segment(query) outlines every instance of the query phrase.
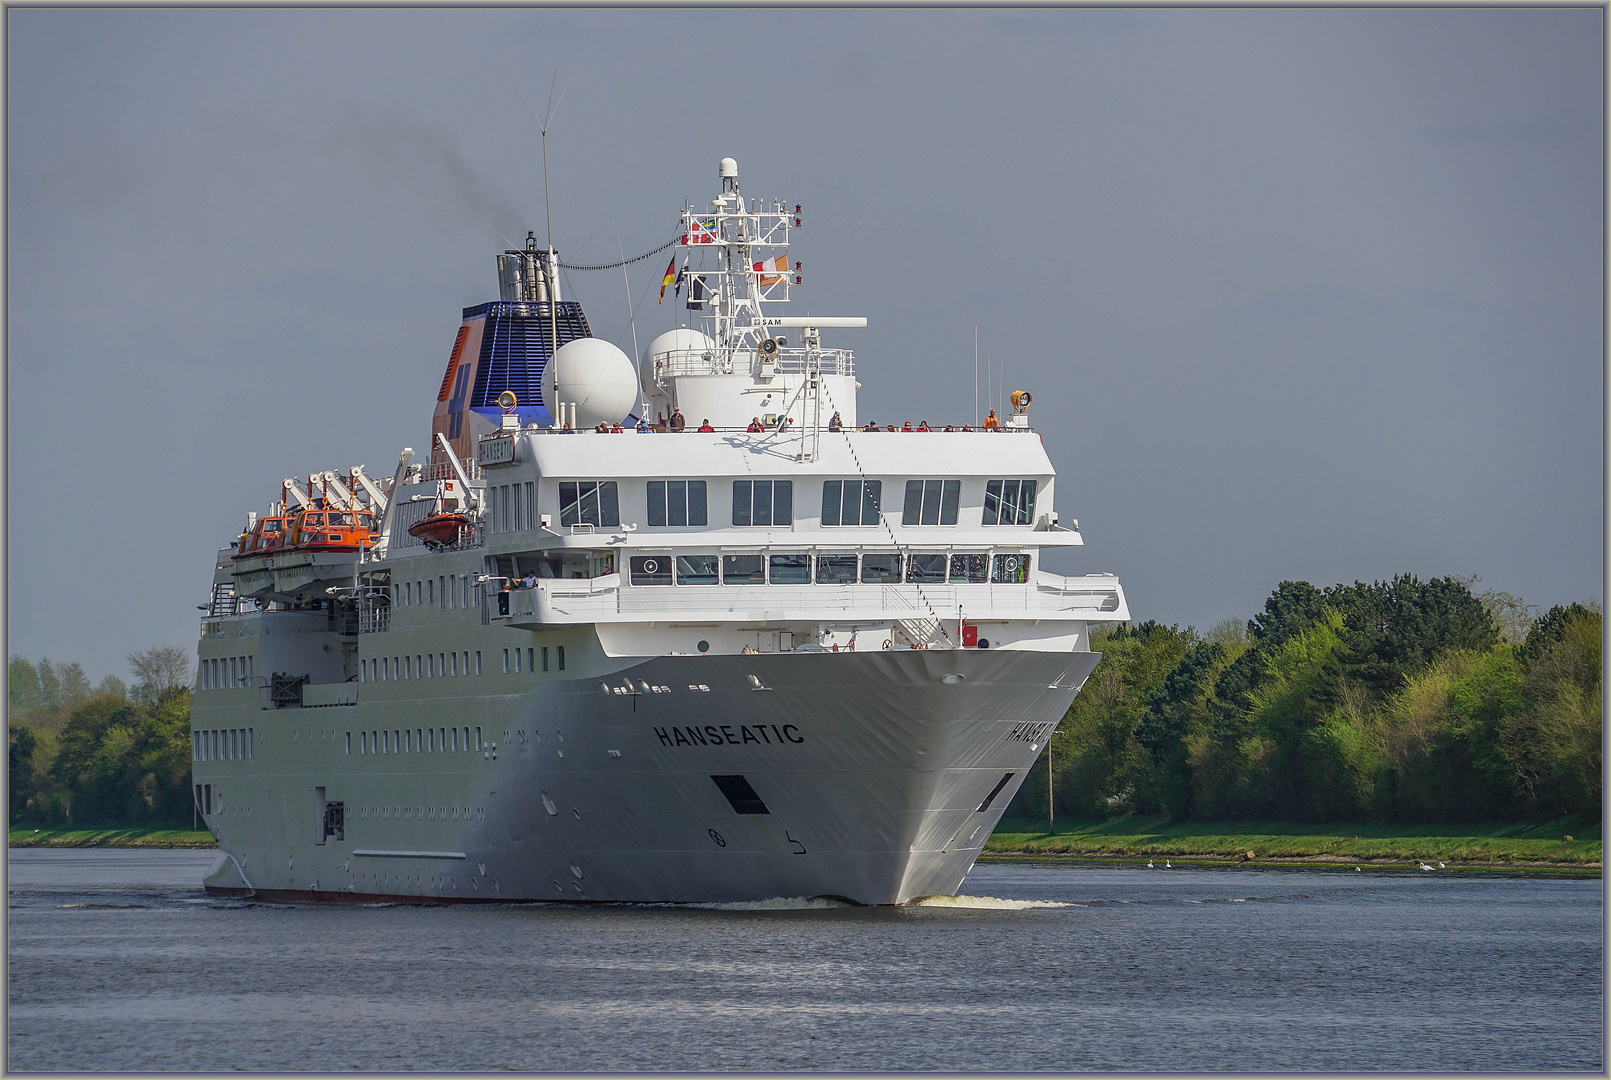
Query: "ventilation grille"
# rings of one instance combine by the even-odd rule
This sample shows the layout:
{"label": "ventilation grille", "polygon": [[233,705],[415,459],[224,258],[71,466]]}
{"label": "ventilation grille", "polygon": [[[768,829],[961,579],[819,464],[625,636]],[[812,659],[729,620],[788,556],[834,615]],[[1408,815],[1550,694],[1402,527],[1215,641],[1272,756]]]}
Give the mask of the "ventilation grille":
{"label": "ventilation grille", "polygon": [[[540,387],[542,372],[554,349],[551,342],[549,304],[494,302],[466,310],[466,317],[485,311],[486,319],[482,334],[480,361],[469,406],[475,408],[495,407],[500,394],[506,390],[514,392],[523,408],[543,406]],[[559,344],[593,336],[579,303],[563,301],[554,306],[553,322],[557,324]]]}

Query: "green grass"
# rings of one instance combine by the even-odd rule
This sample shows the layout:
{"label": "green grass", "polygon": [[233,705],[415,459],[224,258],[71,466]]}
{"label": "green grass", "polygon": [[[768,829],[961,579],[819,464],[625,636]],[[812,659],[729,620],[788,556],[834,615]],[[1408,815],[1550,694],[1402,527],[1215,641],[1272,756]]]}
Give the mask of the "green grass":
{"label": "green grass", "polygon": [[9,828],[9,847],[110,847],[209,848],[215,846],[214,838],[205,830],[192,830],[181,825],[165,824],[86,823],[66,826],[23,826]]}
{"label": "green grass", "polygon": [[1447,825],[1393,825],[1338,823],[1315,825],[1270,822],[1170,823],[1161,816],[1133,816],[1102,822],[1059,822],[1055,835],[1047,832],[1045,820],[1004,819],[985,845],[984,855],[1038,855],[1101,858],[1170,858],[1218,861],[1241,859],[1251,850],[1255,861],[1304,860],[1410,864],[1420,860],[1443,861],[1453,865],[1545,865],[1599,868],[1603,856],[1600,823],[1577,819],[1538,824]]}

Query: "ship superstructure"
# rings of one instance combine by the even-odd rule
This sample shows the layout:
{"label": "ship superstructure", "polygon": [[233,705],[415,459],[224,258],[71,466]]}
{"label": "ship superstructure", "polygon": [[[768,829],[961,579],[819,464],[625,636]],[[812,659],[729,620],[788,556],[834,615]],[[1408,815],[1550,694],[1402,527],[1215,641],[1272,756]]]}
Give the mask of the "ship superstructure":
{"label": "ship superstructure", "polygon": [[866,321],[771,314],[804,279],[786,251],[800,208],[746,202],[731,158],[722,160],[722,193],[705,209],[684,208],[676,289],[702,326],[660,334],[634,364],[615,347],[591,336],[579,306],[559,300],[554,252],[528,247],[500,256],[501,300],[466,310],[437,399],[430,454],[404,449],[393,475],[378,482],[356,469],[288,482],[264,520],[344,512],[372,523],[354,545],[260,547],[248,533],[219,554],[203,629],[192,725],[197,806],[224,851],[208,888],[292,899],[712,901],[827,895],[880,904],[954,891],[1098,657],[1088,646],[1091,624],[1128,618],[1122,587],[1110,574],[1068,578],[1040,568],[1047,550],[1082,544],[1076,522],[1059,523],[1055,472],[1022,407],[1001,431],[905,432],[858,430],[853,354],[823,346],[821,331]]}

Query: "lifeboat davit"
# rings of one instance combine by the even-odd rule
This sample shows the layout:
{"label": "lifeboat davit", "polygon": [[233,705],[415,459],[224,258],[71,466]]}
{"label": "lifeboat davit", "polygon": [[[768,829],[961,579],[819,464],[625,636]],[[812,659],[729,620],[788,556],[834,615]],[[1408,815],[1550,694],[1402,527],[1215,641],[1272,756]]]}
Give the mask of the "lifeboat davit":
{"label": "lifeboat davit", "polygon": [[432,514],[409,526],[407,531],[410,535],[423,541],[429,545],[448,545],[458,541],[461,529],[471,523],[468,514],[455,511],[444,511]]}

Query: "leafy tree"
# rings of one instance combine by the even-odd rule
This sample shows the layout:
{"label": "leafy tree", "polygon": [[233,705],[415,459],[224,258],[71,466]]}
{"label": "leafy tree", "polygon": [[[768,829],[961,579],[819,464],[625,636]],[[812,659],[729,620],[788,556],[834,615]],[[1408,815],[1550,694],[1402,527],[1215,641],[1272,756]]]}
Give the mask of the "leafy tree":
{"label": "leafy tree", "polygon": [[1260,647],[1278,647],[1294,636],[1302,632],[1321,619],[1330,605],[1325,593],[1307,582],[1299,581],[1282,581],[1266,601],[1264,612],[1250,620],[1247,628],[1249,634]]}
{"label": "leafy tree", "polygon": [[1521,643],[1540,612],[1536,605],[1528,604],[1519,596],[1501,590],[1487,590],[1477,595],[1503,641],[1515,644]]}
{"label": "leafy tree", "polygon": [[37,671],[31,661],[21,655],[11,655],[8,665],[8,701],[10,710],[13,715],[23,711],[39,708],[41,702],[41,690]]}
{"label": "leafy tree", "polygon": [[60,704],[70,710],[81,704],[91,696],[90,684],[80,664],[75,661],[64,664],[57,663],[56,672],[60,688]]}
{"label": "leafy tree", "polygon": [[1499,635],[1488,613],[1464,581],[1449,576],[1423,582],[1411,573],[1394,577],[1391,582],[1361,583],[1328,590],[1328,597],[1346,618],[1348,649],[1342,663],[1350,676],[1363,681],[1380,695],[1398,691],[1407,677],[1429,664],[1438,654],[1451,649],[1486,650],[1498,643]]}
{"label": "leafy tree", "polygon": [[1192,786],[1187,742],[1194,727],[1206,724],[1208,699],[1219,673],[1226,665],[1231,655],[1223,644],[1198,640],[1190,645],[1159,687],[1148,695],[1146,712],[1135,732],[1136,741],[1150,754],[1154,769],[1151,795],[1154,801],[1175,819],[1183,819],[1190,814],[1192,807]]}
{"label": "leafy tree", "polygon": [[131,740],[131,733],[141,726],[140,710],[131,702],[110,698],[93,698],[72,713],[62,733],[60,746],[51,772],[69,793],[71,817],[80,821],[114,819],[133,809],[126,797],[119,797],[118,767],[113,760]]}
{"label": "leafy tree", "polygon": [[123,680],[114,675],[108,675],[97,684],[93,692],[93,696],[98,696],[122,698],[127,698],[129,694],[129,688]]}
{"label": "leafy tree", "polygon": [[1602,614],[1586,605],[1575,604],[1566,609],[1556,608],[1539,620],[1522,649],[1526,656],[1523,683],[1525,702],[1505,731],[1504,751],[1522,783],[1542,811],[1599,814],[1603,800],[1603,695]]}
{"label": "leafy tree", "polygon": [[191,658],[188,651],[178,646],[155,646],[127,655],[128,662],[139,683],[147,687],[151,699],[158,703],[165,701],[190,685],[192,678]]}
{"label": "leafy tree", "polygon": [[39,683],[39,705],[46,709],[54,709],[61,704],[61,688],[55,667],[47,656],[42,658],[36,666],[36,670]]}
{"label": "leafy tree", "polygon": [[9,770],[8,774],[10,819],[15,822],[21,819],[34,788],[33,761],[37,740],[33,732],[27,728],[9,724]]}
{"label": "leafy tree", "polygon": [[1568,622],[1573,619],[1597,616],[1596,609],[1584,604],[1575,602],[1567,606],[1556,605],[1534,621],[1528,630],[1519,652],[1519,658],[1525,664],[1529,664],[1549,650],[1550,646],[1559,641],[1566,635]]}

